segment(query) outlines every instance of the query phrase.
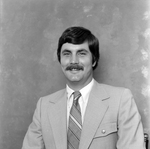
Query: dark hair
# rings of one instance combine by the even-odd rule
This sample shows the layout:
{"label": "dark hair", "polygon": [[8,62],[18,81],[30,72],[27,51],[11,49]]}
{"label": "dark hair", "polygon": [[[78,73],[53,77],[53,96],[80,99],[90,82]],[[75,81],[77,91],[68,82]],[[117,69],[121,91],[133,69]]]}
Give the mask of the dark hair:
{"label": "dark hair", "polygon": [[99,59],[99,42],[97,38],[87,29],[83,27],[71,27],[69,28],[64,31],[59,39],[57,53],[58,59],[60,63],[61,56],[60,56],[62,45],[66,43],[79,44],[83,44],[81,43],[87,42],[89,46],[90,51],[92,54],[93,59],[93,63],[96,62],[95,66],[92,68],[95,69],[97,67]]}

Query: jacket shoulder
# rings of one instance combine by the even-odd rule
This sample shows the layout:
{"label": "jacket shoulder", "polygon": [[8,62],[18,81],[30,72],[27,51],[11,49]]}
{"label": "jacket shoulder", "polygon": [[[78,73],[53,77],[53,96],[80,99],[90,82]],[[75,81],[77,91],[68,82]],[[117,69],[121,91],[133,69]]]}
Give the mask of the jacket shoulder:
{"label": "jacket shoulder", "polygon": [[121,90],[128,89],[124,87],[114,86],[106,84],[98,84],[102,86],[107,90],[118,90],[123,91]]}
{"label": "jacket shoulder", "polygon": [[111,95],[116,96],[114,95],[118,96],[122,96],[120,95],[124,94],[124,92],[126,92],[130,94],[131,94],[131,93],[130,89],[123,87],[114,86],[106,84],[102,84],[98,83],[99,85],[100,86],[104,88],[104,89],[107,93],[108,94],[111,96]]}
{"label": "jacket shoulder", "polygon": [[50,102],[48,101],[52,102],[55,102],[60,99],[61,99],[64,94],[66,93],[66,89],[62,89],[62,90],[57,91],[51,94],[41,97],[41,99],[45,102]]}

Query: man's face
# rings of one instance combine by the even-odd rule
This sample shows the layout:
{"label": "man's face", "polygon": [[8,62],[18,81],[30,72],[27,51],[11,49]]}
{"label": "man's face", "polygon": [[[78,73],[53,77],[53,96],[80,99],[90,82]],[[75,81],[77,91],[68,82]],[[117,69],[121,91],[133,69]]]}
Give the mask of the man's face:
{"label": "man's face", "polygon": [[60,55],[61,57],[60,63],[61,63],[62,70],[65,75],[67,79],[69,84],[79,83],[77,84],[83,86],[84,86],[88,84],[92,79],[93,75],[93,68],[92,68],[95,64],[92,65],[92,55],[89,49],[88,43],[86,42],[82,44],[76,44],[66,43],[62,46]]}

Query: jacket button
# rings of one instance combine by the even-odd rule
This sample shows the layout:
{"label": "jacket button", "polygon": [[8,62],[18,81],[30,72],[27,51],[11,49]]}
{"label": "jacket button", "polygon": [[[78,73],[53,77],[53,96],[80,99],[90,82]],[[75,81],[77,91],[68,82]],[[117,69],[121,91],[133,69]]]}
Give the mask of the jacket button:
{"label": "jacket button", "polygon": [[102,132],[104,135],[106,132],[106,130],[103,129]]}

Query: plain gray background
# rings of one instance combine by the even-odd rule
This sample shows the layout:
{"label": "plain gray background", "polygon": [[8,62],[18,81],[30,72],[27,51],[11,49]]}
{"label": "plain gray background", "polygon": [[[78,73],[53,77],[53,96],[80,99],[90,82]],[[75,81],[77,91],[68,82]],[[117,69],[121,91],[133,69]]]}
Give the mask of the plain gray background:
{"label": "plain gray background", "polygon": [[38,99],[42,96],[49,94],[65,87],[65,81],[61,69],[57,60],[56,52],[58,39],[63,31],[68,27],[76,25],[80,25],[88,28],[100,39],[100,50],[101,56],[98,68],[94,73],[95,79],[99,82],[117,86],[121,86],[129,88],[132,92],[135,98],[139,111],[141,115],[144,128],[144,131],[150,134],[150,126],[148,117],[150,117],[149,110],[150,99],[148,79],[149,76],[148,69],[149,46],[148,41],[150,38],[150,30],[148,24],[148,19],[150,21],[149,0],[1,0],[1,35],[0,60],[0,79],[1,83],[0,98],[0,149],[20,149],[22,144],[23,139],[28,127],[31,122],[33,113],[35,109]]}

